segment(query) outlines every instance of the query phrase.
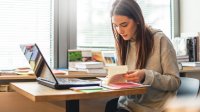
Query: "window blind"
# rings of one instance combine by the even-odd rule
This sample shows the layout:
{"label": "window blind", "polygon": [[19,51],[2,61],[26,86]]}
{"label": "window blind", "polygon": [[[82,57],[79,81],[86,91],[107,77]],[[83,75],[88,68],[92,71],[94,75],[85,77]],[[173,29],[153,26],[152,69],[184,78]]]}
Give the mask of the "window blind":
{"label": "window blind", "polygon": [[[114,41],[112,32],[111,28],[110,17],[110,12],[112,4],[115,0],[77,0],[77,47],[80,48],[98,48],[105,49],[114,48]],[[171,38],[171,25],[170,4],[170,0],[163,0],[165,1],[157,0],[137,0],[137,1],[141,8],[142,9],[145,20],[145,22],[155,28],[161,29],[167,36]]]}
{"label": "window blind", "polygon": [[36,43],[38,44],[48,63],[52,65],[53,55],[53,43],[52,45],[53,39],[53,23],[52,25],[53,17],[53,0],[0,0],[0,69],[13,69],[17,67],[22,67],[29,66],[23,54],[20,49],[19,45],[22,44],[32,43]]}
{"label": "window blind", "polygon": [[171,8],[170,4],[171,6],[170,0],[137,0],[137,1],[141,8],[144,16],[145,22],[150,25],[154,28],[155,28],[162,30],[170,39],[171,37],[171,20],[172,22],[171,17]]}
{"label": "window blind", "polygon": [[110,17],[110,13],[112,2],[115,0],[77,0],[77,43],[78,47],[84,47],[103,48],[108,47],[106,48],[113,47],[114,45],[114,41],[112,32],[111,28]]}

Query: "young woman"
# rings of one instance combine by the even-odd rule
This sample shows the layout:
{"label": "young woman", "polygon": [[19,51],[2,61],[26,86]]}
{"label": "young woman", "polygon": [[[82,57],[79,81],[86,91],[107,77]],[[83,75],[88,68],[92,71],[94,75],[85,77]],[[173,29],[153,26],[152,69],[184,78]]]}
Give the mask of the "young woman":
{"label": "young woman", "polygon": [[123,65],[128,65],[129,72],[123,76],[128,81],[130,81],[144,84],[151,85],[146,93],[141,95],[137,95],[121,96],[118,101],[118,112],[160,112],[164,110],[164,104],[170,97],[174,97],[176,94],[176,92],[180,85],[179,72],[176,57],[175,51],[170,41],[162,31],[153,28],[145,24],[141,9],[140,8],[136,1],[132,0],[116,0],[112,6],[111,15],[111,20],[113,32],[115,39],[117,53],[118,59],[118,64]]}

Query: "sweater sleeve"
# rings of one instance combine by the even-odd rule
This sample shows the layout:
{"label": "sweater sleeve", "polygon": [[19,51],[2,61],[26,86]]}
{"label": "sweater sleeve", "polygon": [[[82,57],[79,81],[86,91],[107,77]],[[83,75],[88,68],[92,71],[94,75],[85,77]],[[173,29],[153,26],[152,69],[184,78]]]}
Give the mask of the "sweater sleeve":
{"label": "sweater sleeve", "polygon": [[163,72],[161,73],[157,72],[153,70],[144,69],[145,73],[145,79],[143,83],[143,84],[147,84],[151,85],[151,87],[164,91],[176,91],[179,87],[180,86],[179,71],[176,58],[176,54],[172,44],[171,44],[170,40],[166,37],[162,37],[160,41],[160,59],[161,67]]}

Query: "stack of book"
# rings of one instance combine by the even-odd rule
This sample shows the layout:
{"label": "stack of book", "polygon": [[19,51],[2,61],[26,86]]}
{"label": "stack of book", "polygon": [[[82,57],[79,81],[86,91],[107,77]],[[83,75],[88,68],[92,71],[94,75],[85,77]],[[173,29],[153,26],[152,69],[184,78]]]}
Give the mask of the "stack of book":
{"label": "stack of book", "polygon": [[179,63],[181,64],[183,70],[191,70],[200,69],[200,62],[183,62]]}
{"label": "stack of book", "polygon": [[67,75],[67,69],[53,69],[52,71],[54,75],[58,76],[59,75]]}
{"label": "stack of book", "polygon": [[182,37],[177,37],[173,39],[172,38],[172,42],[176,51],[177,59],[178,62],[193,62],[200,61],[200,35],[198,32],[198,36],[195,32],[195,34],[181,34]]}
{"label": "stack of book", "polygon": [[116,55],[115,51],[108,51],[92,50],[87,50],[73,49],[69,49],[67,55],[68,53],[68,66],[70,67],[74,67],[76,63],[83,62],[102,62],[107,66],[116,66]]}
{"label": "stack of book", "polygon": [[105,76],[107,75],[107,71],[108,70],[104,69],[104,63],[102,62],[78,62],[80,63],[75,63],[74,67],[70,67],[68,73],[68,75],[89,75],[87,74],[94,75],[98,75],[96,74],[100,75]]}

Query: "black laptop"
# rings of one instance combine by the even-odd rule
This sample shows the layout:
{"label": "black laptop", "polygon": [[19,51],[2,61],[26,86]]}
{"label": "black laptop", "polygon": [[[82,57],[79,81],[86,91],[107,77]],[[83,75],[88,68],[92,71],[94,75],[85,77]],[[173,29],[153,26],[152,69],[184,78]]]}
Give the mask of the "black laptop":
{"label": "black laptop", "polygon": [[71,87],[91,86],[99,86],[99,82],[86,80],[75,78],[56,78],[46,61],[39,48],[36,44],[28,44],[24,45],[20,45],[20,47],[34,72],[36,75],[38,83],[39,83],[46,86],[57,89],[67,89]]}

